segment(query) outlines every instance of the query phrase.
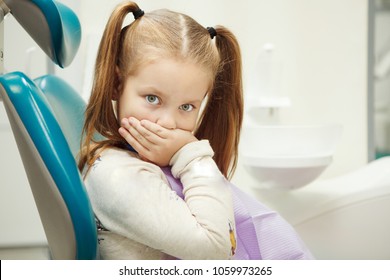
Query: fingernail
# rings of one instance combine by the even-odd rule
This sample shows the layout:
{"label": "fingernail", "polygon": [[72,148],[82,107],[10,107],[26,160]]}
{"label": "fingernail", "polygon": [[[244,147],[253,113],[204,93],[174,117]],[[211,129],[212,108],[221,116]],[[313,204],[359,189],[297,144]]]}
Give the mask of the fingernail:
{"label": "fingernail", "polygon": [[124,125],[129,121],[125,118],[124,117],[121,121],[121,124]]}

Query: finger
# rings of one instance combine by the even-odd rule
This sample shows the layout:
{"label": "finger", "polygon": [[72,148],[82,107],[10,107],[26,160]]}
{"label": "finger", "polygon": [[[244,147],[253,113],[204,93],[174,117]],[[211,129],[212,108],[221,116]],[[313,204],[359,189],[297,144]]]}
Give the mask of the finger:
{"label": "finger", "polygon": [[121,120],[121,126],[127,130],[133,137],[134,138],[140,143],[145,142],[145,140],[142,135],[142,134],[139,133],[136,128],[136,124],[137,120],[132,118],[129,119],[125,118]]}
{"label": "finger", "polygon": [[149,130],[145,127],[141,125],[140,121],[136,119],[132,118],[129,119],[129,124],[131,128],[135,129],[137,131],[135,131],[131,129],[129,131],[136,137],[146,145],[146,141],[150,143],[150,144],[159,145],[161,142],[162,138],[153,132]]}
{"label": "finger", "polygon": [[139,121],[136,119],[132,117],[128,118],[126,118],[121,120],[121,124],[140,144],[149,150],[150,150],[156,145],[160,145],[163,139],[152,132],[141,126]]}
{"label": "finger", "polygon": [[142,145],[126,128],[122,127],[120,127],[118,131],[123,138],[136,150],[139,154],[144,155],[148,153],[148,148]]}
{"label": "finger", "polygon": [[147,120],[141,120],[140,123],[140,125],[149,131],[152,132],[160,137],[164,139],[166,139],[168,135],[167,135],[169,130],[157,124]]}

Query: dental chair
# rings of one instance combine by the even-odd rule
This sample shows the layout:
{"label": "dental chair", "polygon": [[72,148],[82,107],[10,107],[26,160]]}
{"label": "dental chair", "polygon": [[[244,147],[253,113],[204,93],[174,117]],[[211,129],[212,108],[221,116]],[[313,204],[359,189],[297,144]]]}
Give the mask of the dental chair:
{"label": "dental chair", "polygon": [[[98,259],[97,233],[93,212],[75,160],[79,149],[85,104],[81,97],[65,82],[56,76],[48,75],[32,80],[22,72],[15,72],[0,75],[0,97],[5,107],[34,198],[45,233],[52,259]],[[66,67],[71,63],[78,49],[81,39],[81,28],[76,15],[69,8],[54,0],[0,0],[0,8],[3,12],[0,22],[3,22],[3,14],[11,13],[50,58],[55,63],[61,67]]]}

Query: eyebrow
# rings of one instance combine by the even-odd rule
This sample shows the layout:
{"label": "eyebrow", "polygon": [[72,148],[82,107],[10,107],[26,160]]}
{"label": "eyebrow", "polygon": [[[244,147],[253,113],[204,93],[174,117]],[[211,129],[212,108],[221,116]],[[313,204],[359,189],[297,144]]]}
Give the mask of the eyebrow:
{"label": "eyebrow", "polygon": [[140,90],[145,91],[151,91],[155,93],[164,97],[166,97],[166,94],[165,94],[156,88],[157,87],[151,86],[144,86],[140,88],[142,89]]}
{"label": "eyebrow", "polygon": [[[157,87],[151,86],[144,86],[140,88],[142,89],[140,90],[145,91],[149,91],[149,90],[164,98],[167,97],[167,94],[164,93],[156,88]],[[198,103],[202,103],[202,100],[191,100],[184,103],[185,104]]]}

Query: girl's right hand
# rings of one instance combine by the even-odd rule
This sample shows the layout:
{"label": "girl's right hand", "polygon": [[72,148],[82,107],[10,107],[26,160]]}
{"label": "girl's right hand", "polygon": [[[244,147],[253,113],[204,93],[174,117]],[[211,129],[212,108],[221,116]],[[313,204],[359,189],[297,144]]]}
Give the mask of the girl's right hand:
{"label": "girl's right hand", "polygon": [[140,121],[132,117],[128,118],[121,119],[121,128],[119,128],[119,132],[124,139],[135,149],[142,158],[154,163],[159,166],[163,167],[168,165],[173,155],[181,148],[185,145],[191,142],[198,141],[192,132],[179,129],[168,129],[147,120],[142,120]]}

